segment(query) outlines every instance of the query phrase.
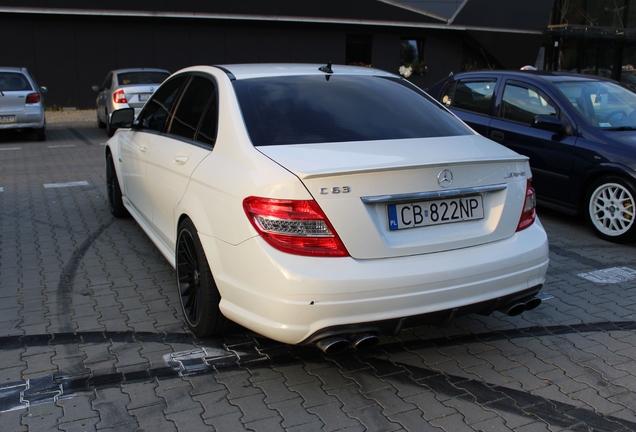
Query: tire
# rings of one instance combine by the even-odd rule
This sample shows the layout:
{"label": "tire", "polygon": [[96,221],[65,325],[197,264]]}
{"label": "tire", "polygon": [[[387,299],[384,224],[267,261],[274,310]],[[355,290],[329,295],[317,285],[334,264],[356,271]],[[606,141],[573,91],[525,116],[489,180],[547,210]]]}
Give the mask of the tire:
{"label": "tire", "polygon": [[96,118],[97,122],[97,126],[99,129],[103,129],[106,128],[106,123],[102,122],[100,118],[98,113],[99,111],[97,110]]}
{"label": "tire", "polygon": [[227,333],[232,327],[233,323],[223,316],[219,309],[220,296],[195,227],[190,219],[186,219],[179,225],[175,255],[177,284],[184,317],[191,331],[198,337],[207,337]]}
{"label": "tire", "polygon": [[636,189],[631,181],[615,176],[607,176],[593,183],[588,191],[586,202],[586,217],[588,222],[597,236],[605,240],[617,243],[626,243],[636,239]]}
{"label": "tire", "polygon": [[45,141],[46,139],[46,123],[45,123],[42,128],[34,129],[35,136],[35,140],[41,142]]}
{"label": "tire", "polygon": [[113,161],[112,154],[108,152],[107,156],[106,167],[106,177],[107,187],[108,205],[112,215],[117,218],[123,218],[131,216],[123,203],[122,194]]}
{"label": "tire", "polygon": [[114,134],[116,130],[116,128],[114,128],[110,122],[111,121],[107,121],[106,126],[105,126],[108,137],[112,137]]}

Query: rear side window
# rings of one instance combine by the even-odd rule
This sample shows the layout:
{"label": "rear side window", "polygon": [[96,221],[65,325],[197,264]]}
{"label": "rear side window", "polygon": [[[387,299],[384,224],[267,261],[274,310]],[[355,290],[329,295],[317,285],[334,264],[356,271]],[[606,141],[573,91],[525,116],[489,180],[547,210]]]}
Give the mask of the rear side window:
{"label": "rear side window", "polygon": [[472,80],[468,81],[462,80],[456,82],[449,86],[443,96],[442,103],[449,107],[460,109],[480,114],[489,115],[492,102],[492,98],[496,82],[496,79],[486,79],[482,80]]}
{"label": "rear side window", "polygon": [[4,72],[0,72],[0,91],[29,91],[33,90],[29,82],[26,78],[22,73]]}
{"label": "rear side window", "polygon": [[254,146],[332,142],[363,141],[469,135],[473,132],[422,92],[399,79],[365,76],[316,75],[312,76],[283,77],[240,80],[233,82],[250,138]]}
{"label": "rear side window", "polygon": [[[209,144],[213,144],[216,137],[217,115],[217,107],[216,87],[215,83],[208,79],[200,76],[194,76],[181,98],[171,123],[170,129],[169,133],[180,136],[193,141],[197,135],[197,140]],[[209,112],[211,115],[204,115]]]}
{"label": "rear side window", "polygon": [[126,72],[117,74],[117,80],[120,85],[130,85],[153,84],[163,83],[162,82],[169,77],[169,73],[159,72]]}

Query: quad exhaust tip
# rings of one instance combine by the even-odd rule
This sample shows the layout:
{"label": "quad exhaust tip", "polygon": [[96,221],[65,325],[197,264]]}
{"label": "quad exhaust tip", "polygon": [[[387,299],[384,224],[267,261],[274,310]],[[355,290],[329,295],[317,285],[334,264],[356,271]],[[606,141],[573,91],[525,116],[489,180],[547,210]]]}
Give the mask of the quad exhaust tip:
{"label": "quad exhaust tip", "polygon": [[498,309],[501,312],[507,315],[512,316],[517,316],[525,311],[535,309],[541,304],[542,300],[537,297],[532,297],[525,300],[510,303],[503,307]]}
{"label": "quad exhaust tip", "polygon": [[350,347],[350,341],[344,337],[338,336],[332,336],[334,337],[329,337],[319,340],[315,344],[318,348],[326,354],[332,355],[340,353],[346,350]]}
{"label": "quad exhaust tip", "polygon": [[[315,344],[324,354],[333,355],[343,352],[350,348],[360,351],[368,350],[376,346],[379,342],[379,338],[377,334],[373,333],[360,333],[348,335],[339,335],[328,337],[318,340]],[[499,311],[510,316],[516,316],[528,310],[532,310],[538,307],[543,300],[538,297],[534,296],[529,298],[513,302],[497,309]]]}
{"label": "quad exhaust tip", "polygon": [[326,354],[332,355],[340,353],[350,348],[353,348],[359,351],[362,351],[370,349],[376,346],[379,342],[379,338],[376,334],[370,333],[362,333],[346,336],[334,336],[325,338],[318,341],[315,344],[318,348]]}

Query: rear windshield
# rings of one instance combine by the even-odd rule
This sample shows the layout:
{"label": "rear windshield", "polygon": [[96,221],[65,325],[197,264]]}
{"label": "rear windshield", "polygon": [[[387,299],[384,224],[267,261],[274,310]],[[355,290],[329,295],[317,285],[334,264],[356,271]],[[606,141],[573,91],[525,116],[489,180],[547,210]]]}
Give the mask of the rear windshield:
{"label": "rear windshield", "polygon": [[26,78],[22,73],[4,72],[0,72],[0,91],[29,91],[33,90],[29,82]]}
{"label": "rear windshield", "polygon": [[118,73],[117,78],[119,85],[128,85],[151,84],[158,84],[162,82],[169,77],[169,73],[159,72],[150,72],[141,71],[137,72],[132,72]]}
{"label": "rear windshield", "polygon": [[328,76],[315,76],[282,77],[239,80],[233,82],[250,138],[255,146],[333,142],[362,141],[471,135],[472,131],[443,108],[432,102],[426,94],[399,79],[368,76]]}

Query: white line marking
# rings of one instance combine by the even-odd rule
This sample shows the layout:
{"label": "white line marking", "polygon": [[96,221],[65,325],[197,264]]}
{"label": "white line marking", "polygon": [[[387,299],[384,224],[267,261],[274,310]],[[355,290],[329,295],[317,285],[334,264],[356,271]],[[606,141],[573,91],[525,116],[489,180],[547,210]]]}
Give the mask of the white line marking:
{"label": "white line marking", "polygon": [[13,150],[21,150],[21,148],[17,147],[13,147],[15,148],[0,148],[0,150],[4,151]]}
{"label": "white line marking", "polygon": [[56,145],[46,146],[50,149],[59,148],[72,147],[76,147],[76,145],[69,144],[71,145]]}
{"label": "white line marking", "polygon": [[86,186],[90,184],[86,181],[76,181],[78,182],[57,183],[44,184],[44,188],[61,188],[65,187],[82,186]]}

